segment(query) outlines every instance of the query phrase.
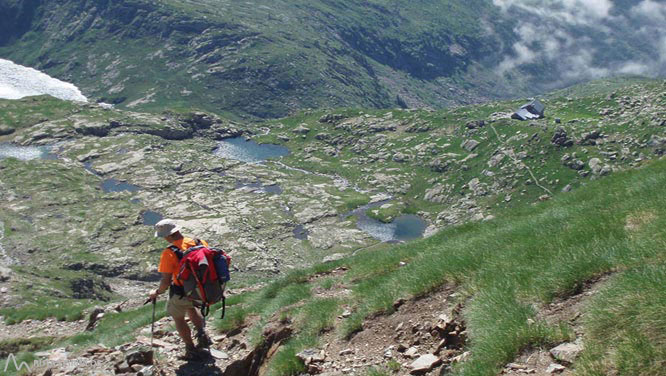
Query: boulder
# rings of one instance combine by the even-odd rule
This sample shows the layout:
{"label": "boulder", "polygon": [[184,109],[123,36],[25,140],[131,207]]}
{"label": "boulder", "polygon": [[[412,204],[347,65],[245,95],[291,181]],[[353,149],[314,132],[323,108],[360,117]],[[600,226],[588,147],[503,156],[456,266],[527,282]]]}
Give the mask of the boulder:
{"label": "boulder", "polygon": [[338,122],[343,119],[345,117],[341,114],[327,114],[323,116],[318,120],[321,123],[325,123],[334,124]]}
{"label": "boulder", "polygon": [[419,356],[418,353],[418,349],[414,347],[410,347],[404,352],[404,356],[408,357],[409,358],[415,358]]}
{"label": "boulder", "polygon": [[486,194],[487,194],[487,190],[485,189],[484,184],[482,184],[478,178],[474,178],[466,185],[470,188],[469,189],[473,191],[474,195],[478,196],[482,196]]}
{"label": "boulder", "polygon": [[461,148],[462,148],[470,152],[477,148],[480,143],[478,141],[471,139],[465,141],[461,144]]}
{"label": "boulder", "polygon": [[393,155],[392,160],[399,163],[404,162],[408,160],[408,156],[402,153],[398,152]]}
{"label": "boulder", "polygon": [[552,374],[557,373],[563,372],[566,368],[566,367],[556,363],[551,363],[546,370],[546,373]]}
{"label": "boulder", "polygon": [[131,352],[126,355],[125,360],[127,364],[131,366],[136,364],[143,365],[153,365],[153,355],[154,355],[152,350],[137,350]]}
{"label": "boulder", "polygon": [[136,375],[139,376],[152,376],[156,374],[154,366],[151,365],[151,366],[144,367],[140,370],[138,371]]}
{"label": "boulder", "polygon": [[310,132],[310,129],[301,124],[302,125],[300,125],[292,130],[293,133],[300,134],[304,135]]}
{"label": "boulder", "polygon": [[488,166],[491,167],[495,167],[504,159],[505,155],[504,153],[500,153],[493,155],[489,161],[488,162]]}
{"label": "boulder", "polygon": [[469,129],[474,129],[481,128],[485,126],[485,121],[483,120],[475,120],[467,122],[465,126]]}
{"label": "boulder", "polygon": [[315,135],[315,139],[322,141],[330,139],[330,134],[326,133],[317,133],[319,134]]}
{"label": "boulder", "polygon": [[432,171],[437,172],[444,172],[448,170],[450,166],[453,162],[451,160],[443,158],[437,158],[430,162],[429,166]]}
{"label": "boulder", "polygon": [[564,161],[563,164],[568,167],[575,170],[579,171],[583,169],[585,167],[585,163],[582,160],[578,159],[569,159],[571,160]]}
{"label": "boulder", "polygon": [[568,364],[572,364],[579,354],[583,349],[582,345],[575,343],[564,343],[550,350],[550,354],[557,360],[568,363]]}
{"label": "boulder", "polygon": [[598,143],[595,141],[603,136],[599,130],[592,130],[594,131],[584,133],[581,137],[579,144],[584,145],[595,145]]}
{"label": "boulder", "polygon": [[126,361],[121,361],[123,362],[115,363],[114,367],[116,374],[120,374],[133,372],[132,368],[130,366]]}
{"label": "boulder", "polygon": [[11,279],[13,274],[12,270],[6,267],[2,266],[0,266],[0,282],[5,282]]}
{"label": "boulder", "polygon": [[209,350],[212,357],[216,359],[227,360],[229,359],[229,355],[226,353],[222,351],[210,348]]}
{"label": "boulder", "polygon": [[320,363],[325,361],[326,356],[323,350],[311,349],[306,349],[296,354],[296,357],[302,361],[306,365],[313,363]]}
{"label": "boulder", "polygon": [[10,135],[10,134],[14,133],[15,129],[4,125],[1,125],[0,128],[0,136]]}
{"label": "boulder", "polygon": [[551,142],[555,145],[563,147],[568,147],[573,146],[574,142],[569,138],[568,137],[566,130],[562,127],[558,127],[554,133],[553,138],[552,136]]}
{"label": "boulder", "polygon": [[427,354],[421,356],[413,362],[410,366],[411,369],[410,374],[422,374],[427,372],[431,370],[435,367],[441,364],[442,360],[438,357],[432,354]]}
{"label": "boulder", "polygon": [[194,112],[189,114],[184,120],[185,124],[186,124],[196,129],[209,128],[217,119],[205,113],[201,112]]}
{"label": "boulder", "polygon": [[598,158],[591,158],[588,162],[589,167],[593,170],[601,164],[601,160]]}

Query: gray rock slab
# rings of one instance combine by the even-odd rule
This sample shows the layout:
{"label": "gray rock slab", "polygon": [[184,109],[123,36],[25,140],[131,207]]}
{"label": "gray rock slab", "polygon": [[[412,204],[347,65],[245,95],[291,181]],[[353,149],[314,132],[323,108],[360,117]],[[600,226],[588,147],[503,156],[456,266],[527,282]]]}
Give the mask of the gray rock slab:
{"label": "gray rock slab", "polygon": [[443,361],[438,357],[432,354],[427,354],[421,356],[413,362],[410,366],[411,369],[410,374],[421,374],[429,371],[439,364]]}

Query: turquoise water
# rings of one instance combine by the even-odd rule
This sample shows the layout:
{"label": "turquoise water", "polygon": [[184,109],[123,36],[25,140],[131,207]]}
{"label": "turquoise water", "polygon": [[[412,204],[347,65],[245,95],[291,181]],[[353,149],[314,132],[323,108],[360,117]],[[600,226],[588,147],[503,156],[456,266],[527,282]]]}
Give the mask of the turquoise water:
{"label": "turquoise water", "polygon": [[161,220],[164,219],[162,215],[156,212],[152,211],[146,211],[142,213],[142,223],[145,225],[153,226]]}
{"label": "turquoise water", "polygon": [[308,239],[309,231],[302,225],[297,225],[292,232],[295,238],[301,240],[306,240]]}
{"label": "turquoise water", "polygon": [[427,222],[415,215],[402,215],[396,218],[393,222],[387,223],[382,222],[367,216],[366,211],[369,209],[378,207],[389,202],[389,200],[385,200],[362,206],[344,215],[346,217],[353,215],[358,216],[357,227],[374,238],[383,242],[389,242],[408,241],[422,237],[427,227]]}
{"label": "turquoise water", "polygon": [[232,159],[248,163],[254,163],[264,161],[268,159],[278,158],[289,154],[289,150],[285,146],[270,144],[259,144],[251,140],[246,140],[242,137],[236,137],[223,140],[218,143],[218,148],[215,149],[214,153],[222,158]]}
{"label": "turquoise water", "polygon": [[105,193],[120,192],[126,191],[129,192],[136,192],[142,189],[138,186],[134,185],[114,179],[105,179],[101,184],[102,189]]}
{"label": "turquoise water", "polygon": [[264,185],[260,182],[246,183],[241,182],[237,182],[234,189],[250,188],[252,192],[273,194],[280,195],[283,191],[281,187],[278,184]]}

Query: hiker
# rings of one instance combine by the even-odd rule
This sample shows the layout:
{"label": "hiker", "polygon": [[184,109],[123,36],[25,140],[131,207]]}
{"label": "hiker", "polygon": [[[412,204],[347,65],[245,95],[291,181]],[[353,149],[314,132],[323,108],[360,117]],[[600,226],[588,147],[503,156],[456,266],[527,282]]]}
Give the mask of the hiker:
{"label": "hiker", "polygon": [[[158,269],[162,276],[159,287],[150,293],[150,299],[155,300],[157,296],[169,290],[169,297],[166,308],[168,313],[173,319],[179,335],[186,345],[186,350],[183,358],[187,360],[198,358],[199,350],[210,346],[211,341],[205,331],[205,321],[194,305],[193,301],[183,296],[184,292],[183,283],[177,279],[179,271],[179,259],[175,251],[184,251],[199,244],[196,240],[183,236],[180,232],[180,228],[172,219],[163,219],[155,225],[155,237],[162,237],[171,244],[162,252]],[[197,346],[194,345],[190,328],[185,319],[186,313],[196,330]],[[207,247],[207,243],[202,240],[201,244]]]}

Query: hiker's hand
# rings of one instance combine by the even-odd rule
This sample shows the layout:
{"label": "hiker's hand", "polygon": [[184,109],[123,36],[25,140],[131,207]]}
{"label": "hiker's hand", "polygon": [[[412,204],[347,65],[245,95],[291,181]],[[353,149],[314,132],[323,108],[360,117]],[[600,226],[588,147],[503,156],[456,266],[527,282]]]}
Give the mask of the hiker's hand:
{"label": "hiker's hand", "polygon": [[157,289],[151,292],[149,296],[149,301],[156,301],[157,297],[159,294],[159,290]]}

